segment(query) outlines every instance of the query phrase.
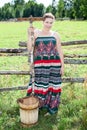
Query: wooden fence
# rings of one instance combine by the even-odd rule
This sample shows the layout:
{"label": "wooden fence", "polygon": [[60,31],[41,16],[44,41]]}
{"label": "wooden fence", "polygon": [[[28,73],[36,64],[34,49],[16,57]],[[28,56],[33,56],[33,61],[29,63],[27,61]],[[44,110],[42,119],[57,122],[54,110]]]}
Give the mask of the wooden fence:
{"label": "wooden fence", "polygon": [[[27,56],[27,57],[29,56],[27,50],[26,46],[26,42],[21,42],[20,40],[19,45],[21,48],[13,49],[15,48],[8,49],[4,48],[0,48],[0,56]],[[75,54],[69,55],[64,54],[64,63],[67,64],[87,64],[87,60],[81,59],[79,59],[80,57],[85,58],[87,57],[87,54],[83,55],[80,54],[78,55]],[[5,71],[0,71],[0,75],[30,75],[30,71],[15,71],[17,70],[13,71],[15,70],[10,71],[4,70]],[[65,83],[71,82],[72,83],[83,83],[86,79],[87,81],[87,79],[83,78],[83,77],[81,78],[77,77],[79,78],[75,78],[65,77],[67,78],[62,78],[62,82]],[[87,40],[84,40],[80,41],[74,41],[66,42],[62,42],[62,46],[77,45],[82,45],[86,44],[87,46]],[[5,88],[0,88],[0,92],[7,91],[16,90],[20,90],[27,89],[27,86],[21,86],[17,87],[13,87]],[[74,58],[79,58],[77,59]]]}

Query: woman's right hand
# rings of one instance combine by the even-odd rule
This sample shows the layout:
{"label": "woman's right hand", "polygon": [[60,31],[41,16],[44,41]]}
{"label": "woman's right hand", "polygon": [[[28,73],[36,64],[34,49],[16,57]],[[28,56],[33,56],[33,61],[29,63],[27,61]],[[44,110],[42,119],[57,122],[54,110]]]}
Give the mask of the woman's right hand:
{"label": "woman's right hand", "polygon": [[28,35],[34,35],[34,29],[36,28],[32,27],[29,27],[28,30]]}

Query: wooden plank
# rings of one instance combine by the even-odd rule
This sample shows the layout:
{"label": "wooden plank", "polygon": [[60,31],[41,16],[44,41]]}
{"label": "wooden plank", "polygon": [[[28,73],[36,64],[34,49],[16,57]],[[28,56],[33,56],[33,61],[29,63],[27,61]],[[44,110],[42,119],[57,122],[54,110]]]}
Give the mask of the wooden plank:
{"label": "wooden plank", "polygon": [[87,64],[87,60],[81,59],[82,60],[78,59],[64,59],[64,63],[67,64]]}
{"label": "wooden plank", "polygon": [[[5,70],[7,71],[4,70],[2,71],[0,71],[0,75],[29,75],[30,73],[30,71],[24,71],[10,70]],[[67,64],[87,64],[87,60],[73,59],[64,59],[64,63]]]}
{"label": "wooden plank", "polygon": [[76,54],[69,54],[71,55],[67,54],[64,54],[64,57],[73,58],[86,58],[87,56],[87,54],[78,54],[80,55]]}
{"label": "wooden plank", "polygon": [[0,53],[20,53],[28,51],[27,50],[26,48],[13,48],[9,49],[5,48],[0,48]]}
{"label": "wooden plank", "polygon": [[22,90],[27,89],[27,86],[21,86],[17,87],[10,87],[4,88],[0,88],[0,92],[9,91],[18,90]]}
{"label": "wooden plank", "polygon": [[26,17],[24,18],[17,18],[17,21],[42,21],[43,19],[43,17],[33,17],[31,16],[27,18]]}
{"label": "wooden plank", "polygon": [[[80,55],[76,54],[69,54],[71,55],[67,54],[64,54],[64,59],[65,57],[70,58],[86,58],[87,56],[87,54],[78,54]],[[29,56],[29,54],[27,53],[0,53],[0,56]]]}
{"label": "wooden plank", "polygon": [[0,71],[0,75],[30,75],[30,71],[23,71],[11,70],[5,70],[7,71],[3,70],[5,71]]}
{"label": "wooden plank", "polygon": [[[70,83],[68,82],[75,83],[83,83],[85,80],[85,78],[72,78],[66,77],[68,78],[62,78],[62,82],[65,83]],[[27,89],[27,86],[21,86],[17,87],[10,87],[4,88],[0,88],[0,92],[8,91],[19,90],[23,90]]]}
{"label": "wooden plank", "polygon": [[80,40],[76,41],[72,41],[62,42],[62,46],[74,45],[78,45],[87,44],[87,40]]}
{"label": "wooden plank", "polygon": [[26,53],[0,53],[0,56],[4,56],[2,57],[7,56],[5,57],[12,56],[28,56],[28,54]]}
{"label": "wooden plank", "polygon": [[85,78],[72,78],[68,77],[66,78],[62,78],[63,83],[69,83],[67,82],[76,83],[83,83],[85,80]]}
{"label": "wooden plank", "polygon": [[[77,41],[72,41],[62,42],[61,44],[62,46],[75,45],[82,45],[87,44],[87,40],[79,40]],[[19,41],[19,46],[23,47],[27,47],[27,42],[21,41]]]}

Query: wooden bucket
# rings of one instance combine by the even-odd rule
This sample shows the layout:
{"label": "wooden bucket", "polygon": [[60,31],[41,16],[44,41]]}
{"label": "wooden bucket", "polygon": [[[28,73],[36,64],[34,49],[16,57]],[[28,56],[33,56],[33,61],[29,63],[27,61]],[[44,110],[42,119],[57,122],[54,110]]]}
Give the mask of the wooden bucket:
{"label": "wooden bucket", "polygon": [[18,99],[17,101],[20,107],[20,114],[21,122],[22,126],[29,127],[35,125],[38,121],[38,116],[39,106],[39,102],[38,98],[37,98],[33,96],[28,96],[30,97],[26,97]]}

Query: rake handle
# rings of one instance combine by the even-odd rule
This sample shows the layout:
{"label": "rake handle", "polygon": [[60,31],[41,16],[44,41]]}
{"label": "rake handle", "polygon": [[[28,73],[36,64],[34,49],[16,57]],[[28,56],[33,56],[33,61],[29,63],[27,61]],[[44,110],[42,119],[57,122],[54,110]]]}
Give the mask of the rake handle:
{"label": "rake handle", "polygon": [[[30,54],[30,58],[31,68],[32,80],[32,94],[34,94],[34,65],[33,61],[34,63],[33,58],[34,45],[34,32],[29,33],[31,34],[30,39],[31,37],[31,42],[32,46]],[[31,18],[29,22],[30,22],[30,27],[33,27],[33,24],[32,15]]]}

